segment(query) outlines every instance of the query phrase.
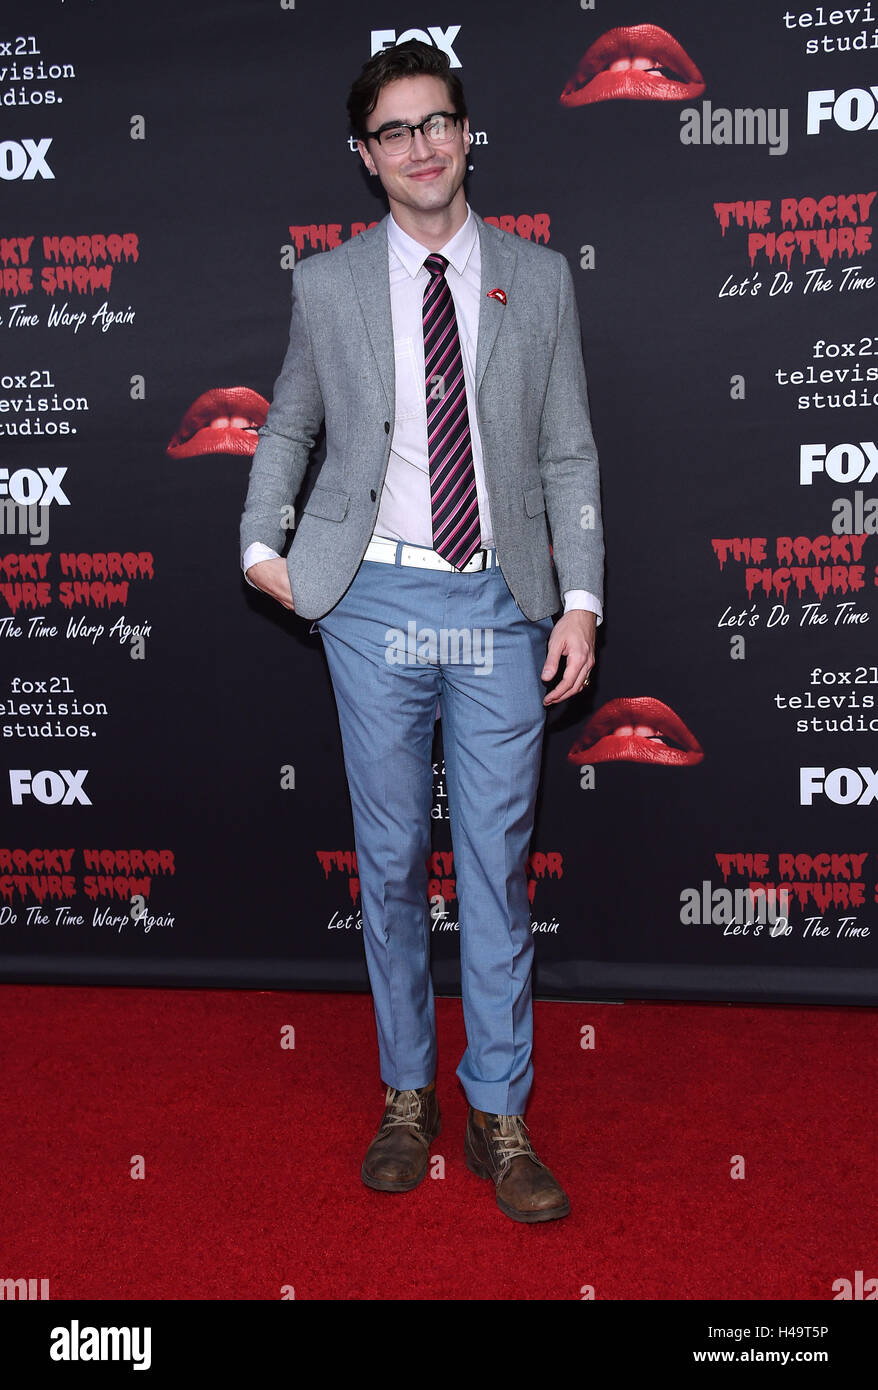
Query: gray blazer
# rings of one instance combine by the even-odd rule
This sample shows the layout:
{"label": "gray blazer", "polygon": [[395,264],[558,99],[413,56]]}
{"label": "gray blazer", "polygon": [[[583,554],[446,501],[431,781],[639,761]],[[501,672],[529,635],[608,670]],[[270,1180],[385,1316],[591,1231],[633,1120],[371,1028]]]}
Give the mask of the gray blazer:
{"label": "gray blazer", "polygon": [[[311,494],[298,519],[287,563],[295,611],[307,620],[322,617],[340,600],[357,572],[375,525],[392,440],[395,397],[394,349],[388,267],[387,216],[375,226],[334,249],[306,259],[294,270],[290,342],[252,462],[241,526],[241,550],[259,540],[281,552],[289,531],[283,524],[300,489],[316,435],[325,417],[326,455]],[[603,552],[598,463],[590,422],[578,316],[572,274],[564,255],[495,228],[476,215],[480,241],[482,293],[476,359],[476,407],[498,562],[516,603],[531,621],[557,613],[565,590],[582,588],[602,598]],[[487,295],[495,286],[506,292],[507,304]]]}

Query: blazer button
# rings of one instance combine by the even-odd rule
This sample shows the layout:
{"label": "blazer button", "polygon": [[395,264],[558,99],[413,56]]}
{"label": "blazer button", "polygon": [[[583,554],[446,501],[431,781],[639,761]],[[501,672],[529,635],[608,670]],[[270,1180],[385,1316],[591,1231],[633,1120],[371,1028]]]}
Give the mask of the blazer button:
{"label": "blazer button", "polygon": [[390,433],[390,425],[389,421],[384,421],[384,427],[385,433]]}
{"label": "blazer button", "polygon": [[370,497],[373,502],[376,500],[376,492],[373,488],[370,492]]}

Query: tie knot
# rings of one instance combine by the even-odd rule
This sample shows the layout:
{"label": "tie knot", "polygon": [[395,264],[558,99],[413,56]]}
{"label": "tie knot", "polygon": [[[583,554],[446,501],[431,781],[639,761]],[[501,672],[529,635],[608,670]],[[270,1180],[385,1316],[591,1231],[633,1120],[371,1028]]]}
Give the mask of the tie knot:
{"label": "tie knot", "polygon": [[424,263],[432,277],[444,276],[445,270],[448,264],[448,259],[437,253],[426,256]]}

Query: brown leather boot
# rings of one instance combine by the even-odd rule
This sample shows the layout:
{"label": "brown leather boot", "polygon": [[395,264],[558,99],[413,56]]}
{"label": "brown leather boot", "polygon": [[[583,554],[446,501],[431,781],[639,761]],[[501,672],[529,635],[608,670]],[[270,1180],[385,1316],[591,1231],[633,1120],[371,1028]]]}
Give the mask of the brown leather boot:
{"label": "brown leather boot", "polygon": [[[501,1211],[515,1221],[528,1223],[543,1222],[567,1216],[570,1210],[569,1200],[550,1170],[536,1156],[527,1134],[523,1116],[505,1116],[476,1111],[470,1106],[465,1139],[465,1157],[468,1168],[479,1177],[492,1179],[495,1184],[497,1204]],[[478,1124],[477,1116],[485,1121],[484,1129]]]}
{"label": "brown leather boot", "polygon": [[362,1181],[371,1188],[388,1192],[403,1192],[411,1190],[421,1182],[427,1172],[430,1144],[440,1132],[441,1122],[435,1086],[431,1083],[427,1088],[400,1091],[387,1087],[384,1115],[379,1129],[366,1154],[361,1171]]}

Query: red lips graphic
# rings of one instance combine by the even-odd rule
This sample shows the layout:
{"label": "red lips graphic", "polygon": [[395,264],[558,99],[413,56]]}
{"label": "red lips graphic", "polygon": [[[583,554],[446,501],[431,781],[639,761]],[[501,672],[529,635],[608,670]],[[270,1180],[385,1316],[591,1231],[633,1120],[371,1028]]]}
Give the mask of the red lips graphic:
{"label": "red lips graphic", "polygon": [[165,452],[174,459],[189,458],[214,453],[253,456],[258,442],[256,431],[265,422],[269,406],[268,401],[258,393],[246,387],[212,389],[199,396],[188,409]]}
{"label": "red lips graphic", "polygon": [[677,41],[664,30],[654,25],[614,28],[599,38],[585,53],[573,77],[568,80],[560,97],[561,105],[573,107],[617,98],[676,101],[696,98],[705,91],[705,83],[701,73]]}
{"label": "red lips graphic", "polygon": [[625,761],[684,767],[695,765],[703,759],[704,753],[697,740],[675,712],[662,702],[648,697],[635,697],[609,701],[588,720],[579,739],[568,754],[568,760],[576,764],[592,764],[611,761]]}

